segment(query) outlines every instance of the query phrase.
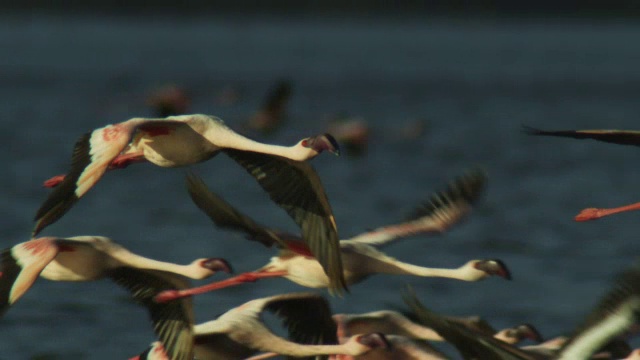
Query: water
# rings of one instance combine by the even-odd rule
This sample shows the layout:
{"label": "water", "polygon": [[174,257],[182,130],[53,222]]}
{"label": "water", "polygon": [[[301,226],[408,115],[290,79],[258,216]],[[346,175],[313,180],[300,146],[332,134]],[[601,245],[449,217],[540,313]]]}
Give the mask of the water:
{"label": "water", "polygon": [[[640,199],[636,184],[640,174],[632,169],[638,155],[637,149],[585,141],[526,137],[521,131],[522,124],[552,129],[593,128],[637,128],[640,48],[634,45],[640,33],[638,24],[610,22],[591,23],[566,20],[490,20],[469,22],[443,19],[394,22],[379,20],[270,19],[209,17],[170,19],[108,18],[45,15],[5,17],[0,20],[0,117],[1,160],[6,169],[0,190],[3,248],[28,239],[34,213],[48,193],[40,185],[46,178],[66,171],[73,143],[82,133],[105,124],[151,114],[144,97],[157,86],[173,81],[191,90],[193,112],[217,114],[235,128],[261,104],[263,94],[274,80],[285,76],[295,82],[288,129],[263,140],[284,145],[323,130],[326,116],[344,111],[365,118],[373,129],[369,153],[363,158],[321,156],[313,161],[332,203],[342,239],[402,219],[415,203],[473,165],[485,166],[491,179],[488,191],[471,218],[443,236],[413,238],[384,248],[387,253],[404,261],[427,266],[456,267],[473,258],[500,258],[512,269],[513,282],[491,279],[476,283],[379,275],[352,287],[349,296],[330,299],[335,312],[363,312],[401,305],[400,290],[411,283],[425,304],[440,313],[482,316],[499,328],[530,321],[548,338],[571,331],[607,289],[613,276],[636,259],[635,213],[627,213],[590,223],[573,223],[572,218],[581,208],[617,206]],[[265,264],[274,253],[237,235],[216,230],[185,195],[183,169],[165,169],[145,164],[107,175],[80,203],[44,234],[58,236],[107,235],[137,253],[167,261],[187,263],[197,257],[226,257],[240,273]],[[109,281],[73,284],[41,280],[0,320],[0,359],[122,359],[138,354],[154,339],[146,311],[129,301],[127,293]],[[194,167],[212,189],[263,223],[295,232],[295,226],[242,169],[223,155]],[[307,290],[281,279],[271,279],[195,298],[196,319],[203,322],[249,299],[290,291]],[[426,134],[415,141],[398,140],[396,128],[422,118],[428,125]],[[235,106],[216,104],[216,95],[228,88],[238,89],[243,97]]]}

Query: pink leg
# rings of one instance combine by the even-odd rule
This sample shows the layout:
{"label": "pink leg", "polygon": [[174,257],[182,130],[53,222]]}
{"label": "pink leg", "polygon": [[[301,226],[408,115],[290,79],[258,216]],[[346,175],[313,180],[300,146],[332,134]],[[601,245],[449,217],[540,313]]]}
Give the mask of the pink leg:
{"label": "pink leg", "polygon": [[632,204],[615,208],[610,208],[606,209],[602,208],[589,208],[582,210],[579,214],[575,216],[575,221],[586,221],[593,220],[610,215],[617,213],[636,210],[640,210],[640,202]]}
{"label": "pink leg", "polygon": [[43,185],[48,188],[52,188],[56,186],[61,182],[64,180],[65,176],[64,174],[62,175],[58,175],[51,178],[45,181]]}
{"label": "pink leg", "polygon": [[259,279],[273,277],[282,277],[288,274],[286,271],[266,272],[259,271],[257,272],[252,272],[244,273],[228,279],[199,287],[181,290],[165,290],[156,295],[154,299],[157,302],[161,303],[185,297],[204,293],[223,288],[237,285],[248,282],[254,282]]}
{"label": "pink leg", "polygon": [[[120,169],[125,168],[133,163],[142,162],[146,161],[142,152],[134,153],[119,155],[112,161],[107,170]],[[66,175],[58,175],[49,179],[44,182],[44,187],[51,188],[55,187],[61,183],[64,179]]]}
{"label": "pink leg", "polygon": [[133,163],[142,162],[146,160],[142,152],[137,152],[135,153],[123,154],[119,155],[110,163],[109,168],[110,170],[115,169],[121,169],[126,167]]}

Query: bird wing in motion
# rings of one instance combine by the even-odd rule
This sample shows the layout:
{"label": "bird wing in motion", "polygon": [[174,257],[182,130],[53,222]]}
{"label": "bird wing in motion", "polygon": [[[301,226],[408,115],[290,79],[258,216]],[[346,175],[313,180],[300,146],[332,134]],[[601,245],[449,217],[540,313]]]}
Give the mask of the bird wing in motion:
{"label": "bird wing in motion", "polygon": [[285,249],[286,245],[278,234],[280,232],[265,227],[255,222],[254,220],[238,211],[218,195],[210,191],[202,179],[194,174],[190,173],[186,177],[187,189],[194,203],[220,228],[244,232],[249,240],[257,241],[268,247],[277,244]]}
{"label": "bird wing in motion", "polygon": [[640,131],[622,130],[574,130],[552,131],[541,130],[531,127],[523,126],[524,132],[530,135],[555,136],[562,137],[567,137],[579,139],[591,139],[606,142],[624,145],[631,145],[640,146]]}
{"label": "bird wing in motion", "polygon": [[225,153],[238,163],[255,178],[275,203],[286,210],[302,230],[302,238],[307,244],[312,253],[322,266],[330,281],[329,290],[333,293],[339,293],[347,289],[340,252],[337,228],[331,207],[319,177],[311,165],[306,162],[295,161],[282,157],[254,152],[231,149],[223,149]]}
{"label": "bird wing in motion", "polygon": [[446,318],[425,308],[420,302],[413,291],[409,291],[404,296],[405,302],[415,314],[420,322],[424,325],[433,329],[448,342],[455,346],[464,359],[501,360],[531,360],[546,359],[536,354],[530,353],[496,339],[490,335],[486,335],[472,330],[464,325]]}
{"label": "bird wing in motion", "polygon": [[487,177],[484,171],[479,169],[473,169],[451,181],[445,190],[433,193],[428,200],[415,209],[406,222],[379,228],[356,236],[343,242],[364,243],[375,246],[385,245],[394,240],[421,233],[435,232],[440,233],[445,231],[457,223],[468,214],[486,187]]}
{"label": "bird wing in motion", "polygon": [[617,337],[625,332],[640,319],[640,263],[619,276],[613,288],[605,295],[580,327],[575,331],[573,336],[566,342],[560,351],[558,359],[573,359],[578,354],[584,354],[588,352],[587,357],[606,346]]}
{"label": "bird wing in motion", "polygon": [[[338,344],[336,325],[332,318],[332,313],[327,300],[318,294],[310,293],[290,293],[292,294],[277,295],[270,298],[265,302],[264,309],[272,312],[282,319],[284,324],[288,331],[291,341],[301,344]],[[310,359],[326,359],[326,356],[310,357]]]}
{"label": "bird wing in motion", "polygon": [[33,231],[33,237],[45,228],[60,219],[81,197],[99,181],[114,159],[124,151],[138,128],[151,133],[163,133],[160,128],[167,129],[181,123],[180,121],[170,120],[134,118],[124,122],[99,128],[80,137],[74,146],[70,170],[59,185],[52,191],[37,212],[35,218],[36,224]]}
{"label": "bird wing in motion", "polygon": [[162,271],[142,270],[126,267],[120,267],[109,272],[109,277],[114,281],[128,290],[136,301],[147,308],[153,324],[154,330],[170,359],[175,360],[193,360],[193,319],[192,308],[190,299],[181,299],[164,303],[156,303],[153,299],[160,291],[187,288],[188,282],[174,274]]}
{"label": "bird wing in motion", "polygon": [[0,317],[31,287],[45,267],[53,260],[58,253],[58,249],[54,242],[47,239],[35,239],[22,243],[18,244],[11,248],[5,249],[0,253]]}

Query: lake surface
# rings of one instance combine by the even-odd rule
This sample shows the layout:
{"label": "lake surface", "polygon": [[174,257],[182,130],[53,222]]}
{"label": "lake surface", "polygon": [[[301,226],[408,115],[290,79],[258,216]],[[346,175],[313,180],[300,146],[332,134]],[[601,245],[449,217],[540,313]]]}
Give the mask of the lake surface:
{"label": "lake surface", "polygon": [[[445,314],[482,316],[499,328],[526,322],[534,324],[546,338],[572,331],[609,287],[614,276],[637,259],[639,213],[627,213],[588,223],[574,223],[573,217],[582,207],[612,207],[640,200],[640,172],[635,169],[640,152],[634,148],[587,141],[528,137],[521,132],[522,124],[551,129],[611,128],[639,129],[640,59],[640,26],[632,23],[561,20],[429,20],[385,21],[377,18],[354,20],[215,17],[177,18],[37,16],[0,17],[0,137],[5,175],[0,180],[2,243],[4,248],[29,239],[34,214],[49,192],[40,185],[46,178],[66,172],[73,144],[81,134],[106,124],[152,114],[144,98],[157,87],[172,82],[187,88],[192,96],[191,112],[215,114],[236,129],[261,104],[265,91],[279,78],[292,79],[293,87],[287,128],[261,140],[285,145],[324,130],[327,117],[341,112],[364,118],[372,129],[369,152],[362,158],[322,155],[313,161],[331,201],[342,239],[401,219],[420,201],[472,166],[483,166],[489,174],[488,190],[469,219],[442,236],[417,236],[384,248],[389,255],[414,264],[437,267],[457,267],[471,259],[500,258],[512,269],[513,282],[494,278],[475,283],[399,276],[376,276],[352,287],[349,296],[330,299],[335,312],[364,312],[402,305],[400,291],[410,283],[427,306]],[[55,236],[107,235],[138,254],[184,264],[201,257],[226,257],[238,272],[257,269],[276,253],[215,227],[191,202],[184,189],[184,169],[165,169],[145,164],[109,174],[61,220],[42,233]],[[0,320],[0,359],[124,359],[141,352],[154,338],[146,311],[128,300],[128,293],[107,280],[90,283],[59,283],[41,280]],[[193,168],[211,188],[262,223],[296,232],[295,225],[240,167],[222,155]],[[200,323],[250,299],[286,292],[308,290],[282,279],[268,279],[194,298],[196,317]],[[412,140],[402,139],[399,129],[417,120],[426,122],[425,135]],[[238,102],[229,106],[215,100],[230,88],[241,94]]]}

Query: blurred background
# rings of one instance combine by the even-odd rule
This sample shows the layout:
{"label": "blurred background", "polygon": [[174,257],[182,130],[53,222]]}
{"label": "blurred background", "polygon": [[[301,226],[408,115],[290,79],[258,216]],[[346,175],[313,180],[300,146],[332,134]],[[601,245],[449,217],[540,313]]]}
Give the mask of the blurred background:
{"label": "blurred background", "polygon": [[[232,129],[261,141],[289,145],[306,136],[329,130],[340,139],[344,155],[338,158],[324,154],[313,161],[331,200],[341,239],[402,219],[413,207],[472,166],[483,166],[489,174],[488,190],[469,219],[442,236],[417,236],[384,248],[389,255],[417,265],[456,268],[471,259],[500,258],[512,269],[513,282],[494,278],[473,284],[450,280],[378,275],[352,287],[349,296],[330,299],[335,312],[364,312],[402,305],[400,291],[410,283],[427,306],[449,315],[480,315],[499,328],[529,321],[547,338],[572,332],[611,284],[612,278],[636,259],[638,213],[625,213],[585,224],[572,219],[584,207],[613,207],[640,200],[638,149],[590,141],[529,137],[522,132],[522,124],[548,129],[639,128],[640,56],[637,1],[582,2],[580,7],[548,1],[509,2],[448,1],[391,3],[358,1],[270,2],[193,2],[177,7],[170,1],[136,2],[104,1],[72,2],[62,9],[42,0],[0,4],[0,154],[5,170],[0,189],[3,249],[29,239],[35,213],[49,192],[41,184],[51,176],[66,173],[75,139],[94,128],[140,116],[159,116],[174,112],[211,114],[223,118]],[[101,235],[111,237],[134,252],[160,260],[187,263],[198,257],[227,257],[238,273],[262,267],[276,252],[246,241],[239,235],[217,230],[191,202],[183,186],[186,168],[169,169],[143,164],[109,174],[61,220],[44,231],[43,236]],[[123,359],[139,353],[155,339],[145,310],[130,301],[126,292],[109,281],[73,284],[41,280],[0,320],[0,359]],[[223,155],[193,167],[214,191],[264,224],[296,232],[296,227],[240,166]],[[195,298],[196,320],[202,323],[247,300],[283,292],[308,290],[282,279],[267,279]]]}

